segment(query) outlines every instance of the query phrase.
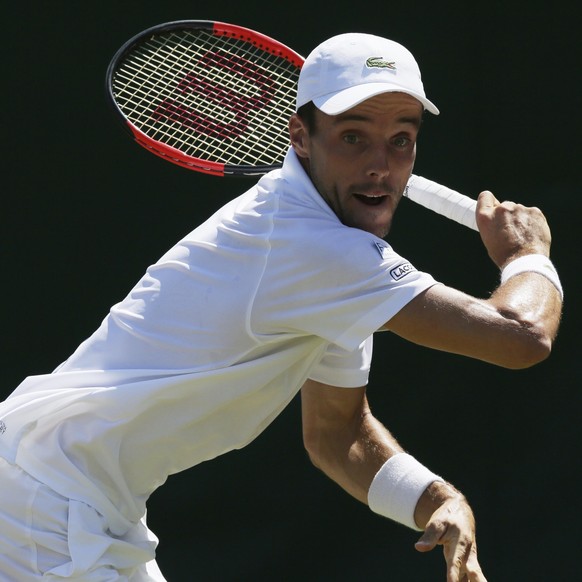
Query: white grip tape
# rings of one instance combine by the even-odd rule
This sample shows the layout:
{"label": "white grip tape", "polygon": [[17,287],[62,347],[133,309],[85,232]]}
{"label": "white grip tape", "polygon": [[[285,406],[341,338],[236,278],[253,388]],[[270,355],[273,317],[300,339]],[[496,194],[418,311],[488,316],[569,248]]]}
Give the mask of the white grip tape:
{"label": "white grip tape", "polygon": [[444,481],[441,477],[433,473],[410,455],[406,453],[398,453],[388,459],[375,476],[368,492],[368,504],[371,510],[415,530],[421,531],[414,519],[414,514],[418,500],[429,485],[436,481]]}
{"label": "white grip tape", "polygon": [[420,176],[412,175],[409,180],[404,192],[404,196],[417,203],[443,216],[459,223],[474,230],[478,231],[475,217],[476,201],[460,193]]}

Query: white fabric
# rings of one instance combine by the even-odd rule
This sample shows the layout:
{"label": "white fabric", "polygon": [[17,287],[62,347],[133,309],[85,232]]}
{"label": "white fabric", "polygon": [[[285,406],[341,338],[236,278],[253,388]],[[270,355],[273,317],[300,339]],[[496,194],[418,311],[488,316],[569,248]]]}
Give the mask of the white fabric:
{"label": "white fabric", "polygon": [[124,300],[113,307],[101,326],[52,374],[28,377],[0,407],[0,455],[68,499],[83,502],[103,515],[113,535],[125,536],[144,515],[147,497],[172,474],[247,444],[263,431],[291,400],[308,377],[345,388],[366,385],[370,364],[373,332],[435,281],[428,275],[417,271],[385,242],[365,232],[343,226],[316,191],[291,151],[282,169],[265,176],[253,189],[231,202],[157,261]]}
{"label": "white fabric", "polygon": [[329,115],[337,115],[378,94],[389,92],[401,92],[411,95],[420,101],[425,109],[436,115],[440,114],[438,108],[426,97],[418,65],[413,55],[405,47],[394,41],[370,34],[354,33],[347,33],[335,36],[323,42],[310,53],[303,64],[299,78],[296,104],[297,109],[311,101],[322,111]]}
{"label": "white fabric", "polygon": [[400,523],[412,529],[420,530],[415,521],[414,516],[417,503],[423,493],[430,484],[436,481],[443,481],[443,479],[432,472],[407,453],[399,453],[389,458],[380,469],[373,480],[368,493],[368,503],[371,510],[377,513]]}
{"label": "white fabric", "polygon": [[15,466],[0,458],[0,476],[2,487],[0,498],[0,581],[8,582],[42,580],[60,580],[86,582],[165,582],[164,578],[154,560],[154,554],[158,539],[147,529],[144,519],[122,537],[114,537],[108,531],[103,517],[94,509],[83,503],[62,497]]}

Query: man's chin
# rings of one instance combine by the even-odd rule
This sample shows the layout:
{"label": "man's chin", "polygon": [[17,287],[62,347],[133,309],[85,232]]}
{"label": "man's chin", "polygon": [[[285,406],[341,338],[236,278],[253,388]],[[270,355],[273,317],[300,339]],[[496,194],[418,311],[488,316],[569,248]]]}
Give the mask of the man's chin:
{"label": "man's chin", "polygon": [[391,225],[391,221],[388,223],[362,224],[357,227],[379,238],[384,239],[389,233]]}

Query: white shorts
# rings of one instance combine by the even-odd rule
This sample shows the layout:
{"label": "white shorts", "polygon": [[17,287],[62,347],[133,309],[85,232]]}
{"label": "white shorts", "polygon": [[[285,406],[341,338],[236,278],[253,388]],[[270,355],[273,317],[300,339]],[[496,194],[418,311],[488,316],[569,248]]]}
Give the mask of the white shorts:
{"label": "white shorts", "polygon": [[122,537],[113,536],[108,530],[104,518],[93,508],[81,502],[64,498],[17,467],[0,458],[0,582],[15,582],[41,580],[59,580],[93,582],[166,582],[154,559],[157,539],[145,524],[145,518]]}

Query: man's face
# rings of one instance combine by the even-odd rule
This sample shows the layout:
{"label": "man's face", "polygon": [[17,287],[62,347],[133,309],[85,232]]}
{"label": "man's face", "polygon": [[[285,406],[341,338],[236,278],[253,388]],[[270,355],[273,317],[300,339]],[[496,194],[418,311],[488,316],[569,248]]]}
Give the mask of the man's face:
{"label": "man's face", "polygon": [[416,153],[416,142],[421,123],[423,107],[418,100],[404,93],[385,93],[372,98],[337,116],[329,116],[316,109],[315,130],[310,135],[302,120],[294,115],[290,123],[291,140],[295,150],[316,188],[344,225],[364,230],[382,238],[389,232],[393,216],[412,171]]}

